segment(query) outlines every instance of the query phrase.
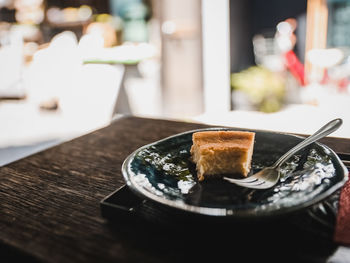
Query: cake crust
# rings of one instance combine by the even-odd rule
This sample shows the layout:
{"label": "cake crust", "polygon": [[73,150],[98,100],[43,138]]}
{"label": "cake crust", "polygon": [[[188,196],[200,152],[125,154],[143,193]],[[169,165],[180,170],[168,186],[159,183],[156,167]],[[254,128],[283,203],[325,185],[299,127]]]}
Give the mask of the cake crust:
{"label": "cake crust", "polygon": [[193,143],[191,150],[191,156],[192,160],[196,165],[198,179],[201,181],[206,178],[213,177],[224,174],[239,174],[245,176],[247,176],[250,170],[254,144],[255,134],[254,132],[239,131],[204,131],[193,133],[192,137]]}

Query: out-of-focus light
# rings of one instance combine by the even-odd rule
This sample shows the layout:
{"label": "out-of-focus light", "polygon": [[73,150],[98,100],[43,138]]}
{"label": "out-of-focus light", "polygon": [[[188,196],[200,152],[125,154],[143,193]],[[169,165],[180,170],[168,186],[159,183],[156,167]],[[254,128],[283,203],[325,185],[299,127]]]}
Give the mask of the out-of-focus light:
{"label": "out-of-focus light", "polygon": [[289,35],[293,32],[293,28],[292,27],[289,23],[284,21],[285,22],[281,22],[277,25],[277,29],[278,33],[285,35]]}
{"label": "out-of-focus light", "polygon": [[50,22],[55,23],[59,23],[63,22],[63,14],[59,8],[55,7],[52,7],[47,10],[47,17]]}
{"label": "out-of-focus light", "polygon": [[40,24],[44,19],[44,17],[43,0],[15,0],[14,2],[14,6],[16,10],[15,17],[17,22],[25,24]]}
{"label": "out-of-focus light", "polygon": [[73,22],[78,21],[77,13],[78,13],[76,8],[71,7],[67,7],[62,10],[65,23],[66,22]]}
{"label": "out-of-focus light", "polygon": [[63,9],[58,8],[56,7],[52,7],[47,10],[47,17],[49,21],[50,22],[60,24],[58,23],[77,22],[82,22],[86,21],[90,19],[92,15],[92,8],[86,5],[82,5],[81,7],[77,8],[71,7],[67,7]]}
{"label": "out-of-focus light", "polygon": [[43,9],[39,7],[39,8],[29,10],[25,9],[20,9],[16,10],[15,17],[17,22],[18,21],[19,23],[34,24],[40,24],[44,19],[44,13]]}
{"label": "out-of-focus light", "polygon": [[162,25],[162,32],[169,35],[174,33],[176,30],[176,23],[173,21],[165,21]]}
{"label": "out-of-focus light", "polygon": [[344,56],[343,52],[339,49],[333,48],[329,49],[313,49],[307,52],[306,57],[310,63],[311,63],[316,66],[323,67],[327,68],[332,67],[341,62],[341,61],[344,57]]}
{"label": "out-of-focus light", "polygon": [[87,27],[86,32],[88,34],[98,35],[103,37],[104,41],[104,45],[105,47],[109,47],[114,46],[117,42],[117,38],[115,30],[109,23],[95,22],[93,22]]}
{"label": "out-of-focus light", "polygon": [[293,23],[294,21],[293,19],[289,19],[281,22],[277,24],[276,29],[277,30],[276,35],[276,42],[279,48],[282,52],[286,52],[290,50],[294,47],[296,39],[295,35],[293,33],[294,30],[296,25]]}
{"label": "out-of-focus light", "polygon": [[104,14],[100,14],[96,16],[96,22],[106,23],[110,23],[111,22],[113,17],[109,14],[103,13]]}
{"label": "out-of-focus light", "polygon": [[92,13],[92,9],[88,6],[86,5],[82,5],[78,10],[78,18],[83,21],[86,20],[87,20],[91,17]]}
{"label": "out-of-focus light", "polygon": [[15,0],[14,3],[15,8],[18,9],[34,9],[39,7],[43,4],[43,0]]}

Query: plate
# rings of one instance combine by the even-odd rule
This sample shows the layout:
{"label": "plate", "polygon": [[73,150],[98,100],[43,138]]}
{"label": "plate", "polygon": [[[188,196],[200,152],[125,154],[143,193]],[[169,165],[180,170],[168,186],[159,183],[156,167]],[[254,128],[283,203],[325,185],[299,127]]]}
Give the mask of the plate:
{"label": "plate", "polygon": [[[122,171],[125,181],[132,191],[144,198],[150,199],[160,204],[187,212],[208,216],[239,218],[257,218],[284,215],[301,210],[323,200],[345,184],[347,179],[348,171],[334,152],[326,146],[320,143],[314,143],[308,147],[301,150],[281,166],[281,181],[270,189],[259,190],[244,188],[233,184],[221,179],[211,179],[200,182],[196,178],[195,164],[190,161],[190,150],[192,143],[192,134],[199,131],[212,130],[234,130],[223,128],[209,128],[190,131],[178,134],[144,146],[138,149],[126,158],[122,166]],[[252,162],[251,175],[266,166],[272,165],[279,157],[302,140],[302,137],[282,133],[243,129],[235,129],[255,132],[255,141]]]}

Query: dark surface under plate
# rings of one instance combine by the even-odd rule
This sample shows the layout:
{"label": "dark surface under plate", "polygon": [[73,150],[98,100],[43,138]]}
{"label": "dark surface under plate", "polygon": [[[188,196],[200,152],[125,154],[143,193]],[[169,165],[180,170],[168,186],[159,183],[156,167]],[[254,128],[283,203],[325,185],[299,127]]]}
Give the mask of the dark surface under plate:
{"label": "dark surface under plate", "polygon": [[[193,131],[176,135],[140,148],[130,155],[124,163],[122,170],[125,180],[132,191],[141,197],[178,210],[182,212],[201,215],[239,219],[260,219],[265,217],[280,216],[299,211],[304,208],[309,207],[328,197],[343,185],[347,178],[347,171],[335,153],[327,147],[318,143],[313,143],[310,147],[303,149],[282,166],[282,177],[280,181],[275,187],[264,190],[253,190],[234,185],[224,180],[218,179],[207,180],[203,182],[198,182],[196,177],[195,166],[190,160],[190,148],[192,144],[192,135]],[[302,140],[301,137],[285,134],[261,131],[254,131],[256,133],[251,173],[258,172],[262,167],[272,165],[280,156]]]}
{"label": "dark surface under plate", "polygon": [[[339,198],[339,190],[323,201],[288,217],[280,217],[267,220],[250,221],[246,222],[233,220],[228,217],[215,217],[183,212],[177,209],[157,203],[149,199],[144,199],[135,194],[125,185],[102,200],[101,209],[102,216],[108,219],[110,228],[121,226],[135,230],[139,233],[139,238],[151,236],[156,237],[165,233],[168,237],[167,245],[172,246],[178,236],[182,236],[184,243],[197,250],[202,255],[208,252],[204,250],[198,250],[198,247],[210,247],[211,251],[220,250],[223,246],[233,253],[231,257],[238,258],[245,257],[247,263],[262,257],[270,258],[271,262],[325,262],[330,255],[334,253],[337,246],[333,241],[333,236],[337,210],[337,202]],[[201,245],[200,241],[213,243],[210,245]]]}

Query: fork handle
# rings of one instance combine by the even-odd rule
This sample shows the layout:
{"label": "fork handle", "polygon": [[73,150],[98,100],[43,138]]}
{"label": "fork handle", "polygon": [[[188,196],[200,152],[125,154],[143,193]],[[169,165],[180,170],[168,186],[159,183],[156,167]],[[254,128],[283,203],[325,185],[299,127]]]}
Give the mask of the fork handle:
{"label": "fork handle", "polygon": [[277,160],[273,166],[278,167],[290,158],[290,157],[303,148],[320,139],[330,134],[335,131],[341,126],[343,122],[342,119],[338,118],[329,122],[322,127],[312,135],[308,137],[304,140],[295,146]]}

